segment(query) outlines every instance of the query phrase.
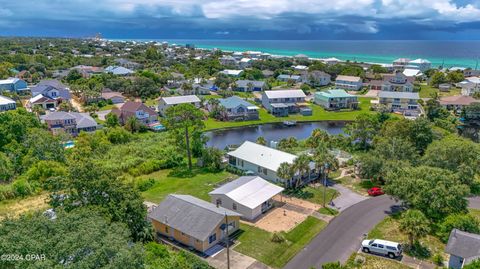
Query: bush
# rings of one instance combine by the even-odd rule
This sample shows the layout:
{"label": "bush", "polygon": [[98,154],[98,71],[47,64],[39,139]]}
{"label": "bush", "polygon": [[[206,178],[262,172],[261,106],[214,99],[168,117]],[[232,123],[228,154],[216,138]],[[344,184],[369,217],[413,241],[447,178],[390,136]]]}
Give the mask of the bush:
{"label": "bush", "polygon": [[472,216],[467,214],[453,214],[446,217],[439,227],[439,236],[443,242],[447,242],[451,232],[454,228],[458,229],[462,231],[473,233],[479,233],[480,231],[479,221]]}
{"label": "bush", "polygon": [[137,184],[137,188],[142,192],[146,191],[152,187],[155,183],[155,180],[152,178],[148,178],[150,179],[143,179],[138,181]]}
{"label": "bush", "polygon": [[137,176],[147,174],[166,168],[166,162],[162,160],[158,160],[152,159],[144,162],[137,167],[131,168],[127,171],[133,176]]}
{"label": "bush", "polygon": [[16,195],[12,187],[13,184],[9,184],[7,185],[0,185],[0,201],[11,199],[15,198],[16,196]]}
{"label": "bush", "polygon": [[33,193],[33,189],[30,185],[27,180],[23,179],[19,179],[15,181],[14,181],[12,185],[14,191],[16,196],[21,196],[21,197],[29,195]]}
{"label": "bush", "polygon": [[274,232],[271,237],[271,241],[275,243],[280,243],[285,242],[286,239],[285,238],[282,233]]}
{"label": "bush", "polygon": [[108,129],[107,136],[108,139],[111,143],[116,144],[123,144],[127,143],[132,139],[132,135],[129,132],[122,128],[118,127],[117,128],[113,128],[109,130]]}
{"label": "bush", "polygon": [[442,266],[444,261],[443,256],[439,253],[438,253],[434,255],[433,258],[434,263],[439,266]]}

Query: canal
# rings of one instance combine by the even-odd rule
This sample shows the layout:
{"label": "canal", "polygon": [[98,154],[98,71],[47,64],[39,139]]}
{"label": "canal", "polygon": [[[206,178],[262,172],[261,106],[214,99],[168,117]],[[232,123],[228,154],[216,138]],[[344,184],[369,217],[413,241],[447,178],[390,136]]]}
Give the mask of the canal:
{"label": "canal", "polygon": [[268,143],[271,141],[277,141],[283,138],[294,137],[298,139],[305,139],[310,136],[312,131],[317,128],[325,130],[331,135],[343,134],[343,127],[345,126],[345,122],[341,121],[325,121],[321,122],[312,122],[298,123],[294,126],[286,126],[281,123],[266,124],[254,126],[250,126],[205,132],[205,134],[209,139],[207,146],[212,147],[216,147],[223,150],[228,145],[239,145],[248,140],[255,142],[258,137],[264,136]]}

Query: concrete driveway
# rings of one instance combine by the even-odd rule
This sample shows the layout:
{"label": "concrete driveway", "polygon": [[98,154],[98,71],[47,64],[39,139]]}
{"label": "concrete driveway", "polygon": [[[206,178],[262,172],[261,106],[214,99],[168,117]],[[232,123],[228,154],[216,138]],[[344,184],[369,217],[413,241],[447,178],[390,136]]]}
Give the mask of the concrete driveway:
{"label": "concrete driveway", "polygon": [[[230,248],[230,269],[268,269],[269,267],[262,263],[248,256],[242,254]],[[227,254],[226,247],[222,250],[213,256],[206,258],[206,260],[209,264],[211,266],[217,269],[227,269]]]}
{"label": "concrete driveway", "polygon": [[358,203],[364,200],[368,199],[368,198],[359,194],[340,184],[336,184],[332,182],[328,182],[330,188],[334,189],[338,191],[340,195],[336,198],[333,201],[334,205],[331,206],[341,212],[348,208],[349,207]]}
{"label": "concrete driveway", "polygon": [[322,231],[301,251],[283,268],[290,269],[307,269],[312,267],[321,268],[321,265],[327,262],[332,262],[336,261],[345,262],[351,255],[359,249],[361,242],[364,238],[364,234],[368,233],[371,229],[388,215],[400,209],[395,201],[386,195],[376,197],[367,199],[349,207],[330,222],[326,228]]}
{"label": "concrete driveway", "polygon": [[105,121],[106,116],[112,111],[110,110],[102,110],[104,111],[99,111],[95,113],[97,114],[99,119],[103,121]]}

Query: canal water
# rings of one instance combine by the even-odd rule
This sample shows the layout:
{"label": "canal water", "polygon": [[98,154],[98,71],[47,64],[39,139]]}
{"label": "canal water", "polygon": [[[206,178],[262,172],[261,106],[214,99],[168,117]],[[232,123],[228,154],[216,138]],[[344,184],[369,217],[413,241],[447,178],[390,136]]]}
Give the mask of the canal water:
{"label": "canal water", "polygon": [[205,134],[209,139],[206,146],[223,149],[228,145],[239,145],[248,140],[255,142],[258,137],[263,136],[269,144],[272,141],[277,141],[283,138],[294,137],[298,139],[305,139],[310,136],[311,133],[314,129],[319,128],[325,130],[330,134],[335,135],[344,133],[343,129],[345,125],[345,122],[337,121],[324,121],[322,122],[314,122],[298,123],[294,126],[286,126],[281,123],[264,124],[262,125],[241,127],[207,132]]}

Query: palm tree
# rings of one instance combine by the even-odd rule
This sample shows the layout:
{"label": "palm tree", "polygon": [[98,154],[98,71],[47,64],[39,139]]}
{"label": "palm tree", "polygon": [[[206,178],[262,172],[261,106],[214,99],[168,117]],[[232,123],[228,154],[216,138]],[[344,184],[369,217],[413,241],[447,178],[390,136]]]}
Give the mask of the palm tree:
{"label": "palm tree", "polygon": [[253,91],[253,88],[254,86],[252,82],[248,82],[246,86],[247,86],[247,91]]}
{"label": "palm tree", "polygon": [[280,178],[285,180],[285,184],[288,186],[287,182],[293,178],[294,174],[293,166],[286,162],[283,162],[283,164],[282,162],[277,170],[277,176]]}
{"label": "palm tree", "polygon": [[257,144],[263,145],[267,145],[267,141],[266,140],[263,136],[259,136],[256,141]]}
{"label": "palm tree", "polygon": [[323,177],[324,181],[322,184],[324,185],[323,204],[325,208],[326,202],[326,198],[327,178],[329,170],[338,169],[338,162],[335,157],[327,150],[329,149],[322,142],[315,150],[313,156],[313,160],[315,164],[315,168],[318,172],[318,179]]}
{"label": "palm tree", "polygon": [[312,148],[317,148],[318,145],[323,142],[328,142],[330,138],[328,133],[326,131],[319,128],[317,128],[312,131],[311,135],[307,140],[307,145]]}
{"label": "palm tree", "polygon": [[310,169],[309,164],[310,166],[310,158],[307,154],[302,154],[295,159],[293,163],[294,170],[298,173],[298,177],[296,179],[295,184],[295,188],[297,188],[301,186],[303,174],[304,175],[308,173]]}

